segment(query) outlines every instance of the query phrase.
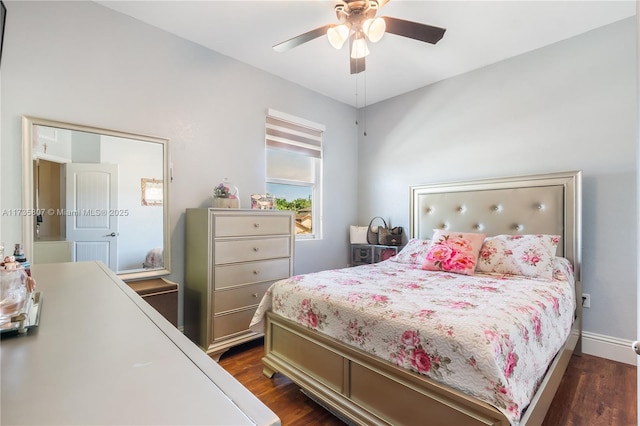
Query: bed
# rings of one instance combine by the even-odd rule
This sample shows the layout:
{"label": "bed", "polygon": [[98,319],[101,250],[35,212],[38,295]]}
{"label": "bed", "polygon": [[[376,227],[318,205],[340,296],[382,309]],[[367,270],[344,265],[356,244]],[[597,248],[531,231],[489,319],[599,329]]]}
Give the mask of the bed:
{"label": "bed", "polygon": [[155,269],[164,267],[164,263],[163,248],[161,247],[157,247],[148,251],[145,257],[145,259],[142,265],[143,269]]}
{"label": "bed", "polygon": [[[541,424],[572,354],[580,353],[581,345],[581,172],[551,174],[416,186],[410,188],[410,242],[395,258],[376,264],[296,276],[275,283],[263,298],[250,327],[265,332],[264,374],[270,378],[278,371],[297,383],[305,393],[350,424],[519,425]],[[470,264],[461,254],[467,249],[477,257]],[[444,254],[456,253],[456,263],[445,260]]]}

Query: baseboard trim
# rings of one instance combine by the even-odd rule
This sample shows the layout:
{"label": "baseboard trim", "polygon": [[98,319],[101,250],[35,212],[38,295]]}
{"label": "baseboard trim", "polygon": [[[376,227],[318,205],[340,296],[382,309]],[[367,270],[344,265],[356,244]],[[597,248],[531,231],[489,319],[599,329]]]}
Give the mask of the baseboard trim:
{"label": "baseboard trim", "polygon": [[637,356],[631,347],[633,341],[608,336],[584,331],[582,333],[582,352],[586,354],[592,355],[632,365],[637,365]]}

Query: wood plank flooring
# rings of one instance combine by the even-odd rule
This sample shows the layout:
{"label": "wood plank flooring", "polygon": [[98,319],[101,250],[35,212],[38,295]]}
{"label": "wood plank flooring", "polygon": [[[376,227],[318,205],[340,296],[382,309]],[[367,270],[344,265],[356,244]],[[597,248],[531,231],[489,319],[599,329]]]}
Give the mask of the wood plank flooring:
{"label": "wood plank flooring", "polygon": [[[544,426],[631,426],[637,424],[637,407],[636,396],[637,390],[636,367],[589,355],[573,356],[550,409],[545,419]],[[231,349],[221,356],[220,364],[280,417],[283,426],[305,426],[309,425],[342,426],[345,424],[300,392],[298,387],[283,375],[276,374],[273,379],[266,378],[262,373],[263,344],[261,339]]]}

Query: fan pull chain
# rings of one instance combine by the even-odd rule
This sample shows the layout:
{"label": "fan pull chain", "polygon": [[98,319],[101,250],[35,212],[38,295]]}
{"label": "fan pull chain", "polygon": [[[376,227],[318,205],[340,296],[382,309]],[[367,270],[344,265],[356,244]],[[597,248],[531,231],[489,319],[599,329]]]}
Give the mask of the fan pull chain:
{"label": "fan pull chain", "polygon": [[[356,111],[358,108],[358,77],[359,75],[356,71],[355,78],[356,83],[355,92],[355,103]],[[358,113],[356,116],[356,120],[355,123],[357,127],[359,124],[357,117],[358,117]]]}
{"label": "fan pull chain", "polygon": [[[367,136],[366,127],[366,109],[367,97],[366,99],[367,81],[366,70],[362,72],[364,72],[364,104],[363,109],[364,136]],[[359,108],[358,97],[359,91],[358,93],[359,85],[359,75],[360,73],[358,69],[359,61],[356,64],[356,70],[355,77],[356,75],[355,104],[357,110]],[[357,117],[355,123],[357,127],[359,124]]]}
{"label": "fan pull chain", "polygon": [[367,112],[366,110],[367,104],[367,100],[366,96],[367,92],[367,73],[365,70],[364,79],[364,101],[363,112],[364,130],[363,134],[366,138],[367,134],[367,130],[366,132],[367,125],[367,121],[366,116]]}

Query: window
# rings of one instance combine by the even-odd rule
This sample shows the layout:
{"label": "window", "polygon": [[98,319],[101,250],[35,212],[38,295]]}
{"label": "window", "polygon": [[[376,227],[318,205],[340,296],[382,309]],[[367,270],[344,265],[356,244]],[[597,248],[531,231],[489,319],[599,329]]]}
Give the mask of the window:
{"label": "window", "polygon": [[296,217],[296,235],[298,239],[321,239],[322,162],[322,136],[325,126],[270,109],[267,114],[265,127],[266,169],[266,189],[268,193],[276,197],[277,210],[294,210]]}

